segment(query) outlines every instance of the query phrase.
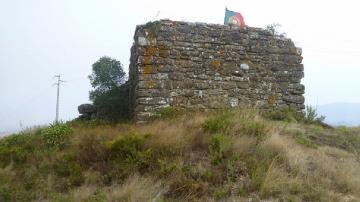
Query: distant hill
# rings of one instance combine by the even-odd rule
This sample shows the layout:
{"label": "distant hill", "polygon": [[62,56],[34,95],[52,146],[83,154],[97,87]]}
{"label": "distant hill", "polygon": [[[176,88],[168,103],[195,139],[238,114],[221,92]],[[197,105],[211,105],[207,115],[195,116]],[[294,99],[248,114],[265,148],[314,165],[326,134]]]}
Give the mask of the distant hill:
{"label": "distant hill", "polygon": [[4,136],[11,133],[11,132],[4,131],[0,131],[0,137]]}
{"label": "distant hill", "polygon": [[334,125],[358,126],[360,126],[360,103],[330,103],[332,104],[321,105],[317,107],[318,114],[326,116],[325,122]]}
{"label": "distant hill", "polygon": [[20,131],[20,129],[16,130],[1,130],[0,133],[0,138],[4,136],[6,136]]}

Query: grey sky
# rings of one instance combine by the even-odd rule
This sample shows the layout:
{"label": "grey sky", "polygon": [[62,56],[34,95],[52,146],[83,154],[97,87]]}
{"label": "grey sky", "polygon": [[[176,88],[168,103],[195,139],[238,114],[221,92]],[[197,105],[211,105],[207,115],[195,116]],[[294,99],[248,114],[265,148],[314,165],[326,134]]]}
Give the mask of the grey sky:
{"label": "grey sky", "polygon": [[280,23],[283,31],[299,46],[303,48],[305,70],[306,102],[313,105],[337,102],[360,102],[359,81],[360,70],[358,59],[360,55],[360,29],[355,21],[360,18],[358,2],[354,0],[342,1],[328,1],[248,0],[199,1],[189,0],[176,1],[162,0],[138,0],[134,1],[114,0],[0,0],[0,133],[6,131],[38,124],[44,124],[53,121],[55,113],[56,90],[52,76],[60,73],[67,82],[61,87],[60,119],[67,120],[77,116],[77,105],[88,101],[88,91],[91,89],[87,77],[91,72],[91,64],[104,55],[119,59],[127,72],[133,35],[136,25],[163,18],[175,20],[197,21],[223,24],[225,4],[229,9],[241,12],[248,26],[263,27],[274,22]]}

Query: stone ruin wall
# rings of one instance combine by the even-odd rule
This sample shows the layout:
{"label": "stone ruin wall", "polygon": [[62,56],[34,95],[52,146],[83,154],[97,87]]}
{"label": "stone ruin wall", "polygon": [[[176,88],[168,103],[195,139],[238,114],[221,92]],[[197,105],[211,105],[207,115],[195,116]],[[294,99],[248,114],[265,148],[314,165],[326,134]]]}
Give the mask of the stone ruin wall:
{"label": "stone ruin wall", "polygon": [[172,106],[181,108],[214,109],[229,107],[235,107],[242,104],[251,104],[262,108],[292,106],[301,111],[304,107],[304,87],[300,82],[304,75],[304,68],[302,63],[301,49],[297,48],[291,40],[281,36],[276,36],[265,30],[251,27],[241,28],[222,25],[198,23],[192,23],[163,20],[137,26],[131,51],[129,74],[131,88],[130,95],[134,116],[137,121],[145,121],[157,114],[156,112],[165,107]]}

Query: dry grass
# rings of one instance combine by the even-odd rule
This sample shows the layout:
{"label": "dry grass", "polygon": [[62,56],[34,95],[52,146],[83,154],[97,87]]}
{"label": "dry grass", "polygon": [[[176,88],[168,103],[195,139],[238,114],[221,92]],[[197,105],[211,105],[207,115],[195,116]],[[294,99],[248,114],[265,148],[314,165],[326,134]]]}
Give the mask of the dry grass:
{"label": "dry grass", "polygon": [[141,134],[147,133],[151,134],[152,138],[146,143],[149,147],[155,148],[172,147],[176,148],[194,145],[202,145],[204,141],[206,141],[202,130],[201,125],[206,119],[205,115],[200,113],[196,113],[191,116],[185,115],[176,120],[162,120],[156,121],[150,124],[143,125],[139,125],[136,130]]}
{"label": "dry grass", "polygon": [[255,137],[247,136],[236,136],[232,138],[231,152],[232,150],[236,155],[244,156],[248,155],[252,152],[253,152],[256,147],[257,141],[258,141]]}
{"label": "dry grass", "polygon": [[[263,143],[265,147],[273,151],[275,151],[285,159],[291,171],[296,171],[296,174],[291,178],[285,175],[282,167],[272,166],[268,169],[267,177],[262,188],[269,189],[269,186],[278,186],[284,184],[281,186],[285,188],[297,184],[302,184],[311,182],[312,186],[318,186],[319,189],[327,190],[328,194],[333,193],[337,193],[337,195],[347,194],[351,193],[354,197],[359,197],[360,189],[360,164],[355,155],[339,149],[325,146],[315,149],[296,144],[293,139],[282,135],[274,134]],[[278,182],[273,180],[275,177],[279,182]],[[287,181],[289,183],[282,184]]]}
{"label": "dry grass", "polygon": [[296,176],[291,176],[291,174],[286,170],[286,166],[280,164],[280,165],[276,162],[275,158],[270,165],[270,166],[266,173],[264,181],[262,184],[260,191],[261,196],[265,197],[270,196],[274,196],[274,195],[283,197],[290,192],[291,192],[291,189],[302,186],[302,181]]}
{"label": "dry grass", "polygon": [[118,186],[113,186],[108,189],[106,194],[109,201],[139,202],[146,201],[157,201],[162,198],[162,195],[166,192],[166,188],[163,185],[161,181],[156,181],[152,178],[148,177],[142,177],[136,174],[126,179],[126,180],[122,185]]}
{"label": "dry grass", "polygon": [[[356,150],[337,147],[343,142],[331,144],[311,142],[317,146],[312,147],[296,140],[297,135],[316,136],[317,140],[331,137],[333,141],[343,140],[348,131],[360,134],[360,128],[344,129],[344,134],[338,134],[339,129],[325,129],[320,126],[297,123],[289,123],[270,121],[261,117],[257,109],[248,108],[219,112],[198,112],[182,115],[174,118],[157,120],[147,124],[87,125],[73,125],[73,133],[67,140],[65,147],[57,150],[45,147],[41,142],[37,144],[42,147],[25,157],[21,156],[24,161],[14,162],[0,169],[0,201],[26,201],[18,198],[36,191],[36,195],[25,198],[37,201],[159,201],[247,201],[251,198],[260,200],[301,201],[360,201],[360,168],[359,155]],[[15,141],[14,151],[22,155],[31,142],[23,146]],[[119,148],[111,149],[110,144],[120,140],[124,140]],[[13,189],[14,197],[6,195]],[[0,146],[0,152],[10,148]],[[32,182],[26,187],[24,181]],[[134,138],[125,141],[130,135]],[[215,122],[224,118],[226,121]],[[118,151],[127,153],[119,155]],[[342,139],[335,139],[341,135]]]}
{"label": "dry grass", "polygon": [[77,200],[80,201],[85,201],[93,196],[95,192],[96,192],[98,188],[96,186],[92,185],[93,186],[82,186],[78,188],[75,189],[72,193],[72,197]]}
{"label": "dry grass", "polygon": [[126,124],[120,124],[118,125],[101,125],[94,127],[81,126],[79,127],[73,127],[74,131],[69,142],[73,145],[79,145],[79,143],[83,141],[84,137],[92,137],[101,138],[101,140],[110,140],[114,139],[126,131],[130,131],[133,127],[132,125]]}

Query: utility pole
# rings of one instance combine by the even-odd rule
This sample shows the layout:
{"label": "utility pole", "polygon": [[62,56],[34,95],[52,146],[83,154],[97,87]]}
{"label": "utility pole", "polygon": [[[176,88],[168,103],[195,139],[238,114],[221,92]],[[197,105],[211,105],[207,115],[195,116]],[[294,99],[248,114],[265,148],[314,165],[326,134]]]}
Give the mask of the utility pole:
{"label": "utility pole", "polygon": [[57,78],[57,82],[53,85],[57,85],[57,94],[56,109],[56,115],[55,122],[57,125],[59,118],[59,102],[60,88],[60,84],[65,81],[60,80],[62,79],[61,78],[60,74],[58,75],[53,76],[56,78]]}

